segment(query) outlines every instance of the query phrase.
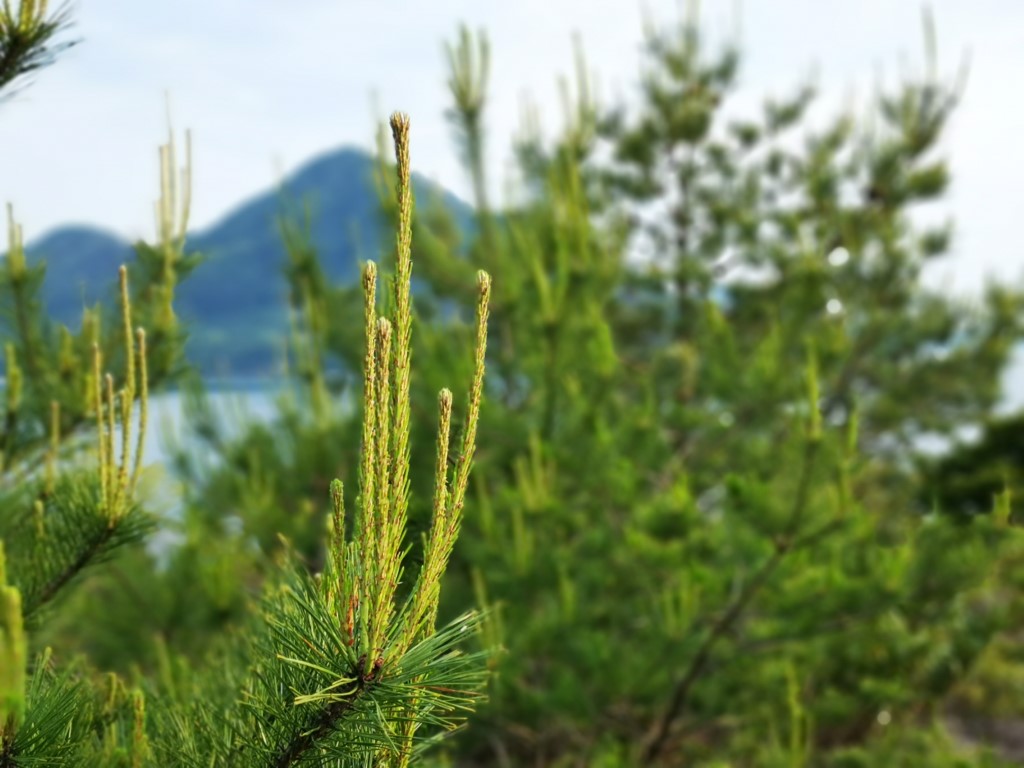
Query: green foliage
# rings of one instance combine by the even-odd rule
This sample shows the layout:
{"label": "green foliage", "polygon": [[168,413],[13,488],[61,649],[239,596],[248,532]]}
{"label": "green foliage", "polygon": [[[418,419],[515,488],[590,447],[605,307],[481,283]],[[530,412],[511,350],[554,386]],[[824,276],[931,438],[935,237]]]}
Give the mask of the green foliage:
{"label": "green foliage", "polygon": [[[104,627],[88,601],[57,603],[95,571],[101,580],[119,572],[103,566],[146,536],[156,521],[137,501],[152,372],[160,380],[177,372],[182,339],[173,308],[174,286],[190,264],[184,253],[188,205],[188,161],[179,208],[173,144],[162,148],[157,246],[140,245],[134,271],[144,285],[132,295],[127,267],[120,272],[120,345],[101,343],[98,310],[87,314],[79,340],[66,327],[55,333],[37,302],[45,267],[28,268],[14,220],[3,288],[12,296],[12,340],[8,342],[2,509],[0,523],[0,766],[87,765],[389,766],[403,768],[472,712],[486,678],[485,651],[466,655],[460,647],[479,625],[477,614],[465,614],[439,631],[436,627],[441,582],[458,535],[475,448],[485,365],[490,278],[482,271],[477,277],[476,346],[463,429],[453,472],[447,464],[454,397],[447,388],[441,391],[432,513],[423,559],[406,584],[406,531],[410,498],[410,433],[412,193],[408,118],[397,113],[391,120],[397,159],[397,252],[390,315],[377,313],[375,264],[368,262],[363,273],[366,356],[362,438],[356,518],[347,521],[342,482],[332,481],[330,515],[309,513],[321,564],[315,575],[278,529],[272,533],[283,546],[273,563],[247,555],[244,565],[260,565],[259,601],[216,589],[188,589],[179,607],[204,630],[191,661],[162,639],[150,648],[157,675],[147,679],[136,665],[131,688],[115,672],[101,679],[93,659],[55,665],[49,648],[29,664],[26,628],[37,643],[54,611],[72,615],[83,607],[94,629]],[[223,581],[230,556],[250,549],[246,541],[226,550],[224,538],[214,536],[216,561],[210,563],[192,548],[222,522],[215,512],[192,518],[191,536],[163,570],[139,547],[124,559],[143,566],[133,594],[142,601],[183,587],[165,581],[200,563]],[[226,595],[242,630],[210,639],[209,627],[223,612],[201,610]],[[112,654],[117,662],[144,662],[145,646],[120,636]],[[88,343],[92,365],[69,364],[66,377],[54,376],[54,368]],[[80,633],[73,621],[48,635],[61,646],[74,646]],[[325,406],[321,380],[308,378],[318,416]],[[111,357],[119,364],[121,387],[103,367]],[[153,330],[149,335],[134,323],[141,318]],[[81,439],[93,432],[94,453]],[[173,613],[164,627],[176,630]]]}
{"label": "green foliage", "polygon": [[[49,705],[28,696],[25,712],[87,713],[51,745],[85,764],[407,765],[469,716],[471,728],[431,753],[438,765],[655,766],[996,766],[1009,764],[1004,744],[976,744],[955,724],[1019,715],[1022,540],[1002,432],[929,468],[919,451],[923,438],[953,440],[965,427],[990,424],[1001,374],[1021,333],[1022,292],[993,285],[975,302],[957,301],[922,284],[921,272],[948,252],[953,229],[918,226],[915,206],[940,200],[950,182],[941,144],[960,92],[939,78],[932,48],[926,72],[878,95],[863,115],[848,111],[822,123],[810,87],[742,116],[729,103],[743,60],[734,46],[712,51],[693,21],[650,33],[637,101],[610,109],[596,103],[581,54],[574,85],[563,84],[565,122],[554,142],[544,142],[532,111],[516,148],[520,185],[507,206],[493,208],[483,164],[490,45],[466,30],[448,50],[454,133],[476,196],[476,226],[467,234],[436,201],[413,208],[406,118],[391,118],[396,163],[381,155],[376,173],[383,219],[398,238],[380,264],[390,289],[377,302],[377,266],[367,263],[358,286],[331,282],[305,221],[280,221],[292,324],[289,383],[275,420],[238,431],[200,391],[188,395],[192,437],[173,464],[183,495],[176,538],[158,555],[120,543],[119,562],[101,566],[47,621],[55,648],[128,676],[99,696],[89,666],[60,678],[41,661]],[[71,542],[89,541],[79,510],[114,508],[119,525],[147,519],[122,490],[129,454],[113,450],[110,424],[98,419],[100,480],[11,487],[25,527],[37,513],[58,516]],[[8,354],[7,412],[23,413],[49,356],[26,351],[48,337],[29,323]],[[9,579],[29,606],[67,557],[35,558],[19,543]],[[143,276],[184,272],[182,227],[165,227]],[[40,429],[48,410],[36,405],[35,430],[12,442],[14,457],[62,443],[67,429]],[[998,468],[1000,497],[961,516],[961,476],[990,496]],[[165,293],[154,291],[134,299],[153,324],[174,317]],[[126,343],[102,354],[133,371],[128,292],[122,288]],[[82,626],[101,600],[111,620]],[[353,513],[350,492],[334,477],[359,477]],[[116,398],[102,393],[80,404],[81,413]],[[469,383],[465,396],[442,388],[454,378]],[[491,672],[487,703],[480,701],[485,662]],[[417,313],[411,309],[412,263],[416,264]],[[479,651],[461,654],[463,636],[473,636]]]}
{"label": "green foliage", "polygon": [[9,585],[6,578],[6,563],[4,549],[0,546],[0,659],[5,660],[0,675],[0,723],[19,723],[24,717],[25,675],[27,647],[25,636],[20,593],[17,589]]}
{"label": "green foliage", "polygon": [[[345,634],[320,585],[305,575],[296,575],[268,591],[263,607],[263,616],[218,659],[227,675],[192,679],[188,706],[158,726],[157,764],[192,765],[327,765],[406,764],[414,752],[400,740],[403,726],[414,722],[434,728],[451,728],[462,711],[470,710],[484,676],[480,654],[465,655],[458,648],[476,620],[468,615],[407,650],[393,670],[380,659],[366,667],[365,658]],[[231,682],[240,682],[240,696],[224,696]],[[281,690],[295,692],[295,696],[281,696]]]}
{"label": "green foliage", "polygon": [[[480,194],[476,233],[467,244],[437,206],[418,211],[414,257],[424,279],[417,355],[432,362],[412,396],[413,445],[429,445],[430,390],[462,364],[454,351],[464,334],[476,267],[493,273],[488,395],[474,491],[479,512],[465,521],[464,546],[454,553],[447,593],[456,607],[471,599],[492,607],[481,636],[507,649],[496,663],[490,701],[451,756],[457,764],[745,765],[922,764],[952,753],[941,724],[977,660],[1020,620],[1016,605],[1004,604],[1002,566],[1020,553],[1020,537],[996,519],[978,519],[968,528],[924,513],[912,456],[922,436],[950,436],[991,412],[1010,347],[1019,334],[1020,294],[993,287],[971,306],[924,288],[919,273],[948,248],[950,229],[918,230],[912,206],[941,194],[948,176],[935,151],[956,98],[932,73],[880,97],[869,120],[847,113],[801,137],[815,100],[809,88],[766,106],[758,119],[725,117],[741,58],[733,48],[709,56],[694,26],[653,34],[638,109],[604,111],[593,101],[581,59],[574,98],[566,87],[567,124],[550,148],[529,124],[517,149],[523,186],[516,205],[497,214]],[[486,105],[487,43],[464,32],[450,52],[453,121],[475,189],[483,190],[481,115]],[[315,251],[286,242],[308,282],[296,313],[305,319],[313,370],[331,360],[354,362],[361,340],[342,313],[322,327],[318,305],[343,305],[348,288],[327,284],[315,268]],[[302,490],[292,459],[256,429],[241,441],[260,477],[260,502],[235,500],[243,530],[296,525],[268,513]],[[284,445],[329,445],[322,427],[288,416],[273,425]],[[382,204],[392,221],[401,215],[382,164]],[[413,452],[413,479],[429,477],[429,454]],[[950,764],[984,764],[985,758],[967,749]],[[431,510],[412,508],[411,525],[424,527]],[[221,488],[237,471],[227,467],[209,487]],[[322,374],[305,377],[311,404]],[[331,412],[351,430],[357,416]]]}
{"label": "green foliage", "polygon": [[48,0],[19,0],[15,6],[8,0],[4,0],[0,9],[0,91],[6,91],[4,97],[9,97],[19,89],[15,84],[23,82],[27,76],[52,63],[57,54],[74,44],[73,42],[54,43],[55,38],[69,26],[69,16],[66,6],[52,14],[48,13]]}
{"label": "green foliage", "polygon": [[978,441],[957,444],[949,453],[929,461],[922,461],[922,473],[928,478],[922,494],[924,503],[935,506],[941,512],[967,517],[990,512],[1005,493],[1005,502],[1010,503],[1022,493],[1020,469],[1024,464],[1021,460],[1021,415],[1016,414],[986,421]]}

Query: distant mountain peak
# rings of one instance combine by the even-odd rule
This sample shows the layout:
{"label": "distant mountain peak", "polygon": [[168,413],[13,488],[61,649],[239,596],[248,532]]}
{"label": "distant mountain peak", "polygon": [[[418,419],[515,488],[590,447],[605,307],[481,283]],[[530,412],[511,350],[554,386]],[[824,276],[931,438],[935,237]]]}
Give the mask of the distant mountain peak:
{"label": "distant mountain peak", "polygon": [[[245,374],[270,371],[286,331],[285,286],[282,275],[285,255],[278,232],[277,217],[282,211],[282,199],[300,205],[310,204],[312,215],[311,234],[327,274],[338,281],[356,278],[359,259],[376,258],[381,247],[378,194],[373,178],[376,158],[362,149],[344,146],[316,155],[291,172],[280,184],[272,184],[240,203],[212,225],[188,235],[188,247],[203,254],[207,260],[180,286],[175,306],[190,330],[189,358],[203,369]],[[84,306],[110,296],[118,265],[133,258],[131,246],[125,239],[95,226],[76,224],[54,228],[25,248],[31,261],[45,260],[49,268],[43,298],[52,314],[62,322],[76,323]],[[413,174],[413,188],[418,197],[437,196],[463,226],[470,226],[472,207],[421,174]]]}

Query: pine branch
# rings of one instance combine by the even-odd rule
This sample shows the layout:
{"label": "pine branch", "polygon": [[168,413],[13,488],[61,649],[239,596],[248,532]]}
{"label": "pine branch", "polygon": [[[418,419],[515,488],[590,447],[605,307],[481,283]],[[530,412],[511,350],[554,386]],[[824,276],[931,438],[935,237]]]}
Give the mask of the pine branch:
{"label": "pine branch", "polygon": [[[99,386],[103,360],[97,343],[93,345],[92,402],[97,427],[96,442],[99,456],[98,469],[93,473],[74,472],[65,475],[58,482],[50,471],[44,472],[42,492],[34,495],[31,511],[7,534],[16,546],[20,567],[15,571],[24,600],[24,614],[27,620],[49,603],[86,568],[107,558],[115,549],[142,538],[149,528],[149,521],[133,506],[132,495],[141,461],[146,419],[143,415],[135,449],[134,468],[131,472],[132,416],[136,387],[135,344],[137,338],[140,356],[145,354],[145,335],[133,333],[126,269],[122,266],[120,276],[124,344],[128,376],[117,400],[110,374],[105,377],[105,391]],[[148,393],[147,368],[143,360],[138,367],[142,414],[146,414]],[[59,443],[59,411],[51,405],[51,452]],[[121,429],[121,457],[115,456],[114,438],[118,421]]]}
{"label": "pine branch", "polygon": [[812,543],[833,528],[837,521],[832,521],[819,532],[803,537],[797,535],[807,505],[814,465],[821,439],[816,435],[812,418],[811,434],[807,438],[797,487],[784,536],[777,539],[772,553],[764,560],[731,603],[713,624],[698,647],[685,671],[675,685],[668,704],[655,726],[642,753],[642,764],[651,765],[658,759],[666,746],[672,725],[684,709],[694,686],[706,671],[715,647],[735,625],[756,596],[767,584],[788,553]]}
{"label": "pine branch", "polygon": [[[449,730],[458,724],[458,712],[471,708],[484,677],[481,654],[460,654],[457,646],[478,626],[477,616],[465,615],[394,660],[374,659],[367,674],[365,657],[355,657],[335,617],[335,609],[314,580],[304,573],[293,572],[284,587],[272,589],[264,606],[264,623],[250,625],[243,634],[250,639],[228,653],[227,664],[256,659],[235,705],[223,709],[223,679],[212,680],[212,697],[203,689],[196,691],[196,714],[180,720],[161,742],[162,751],[179,755],[182,740],[193,742],[187,754],[191,764],[248,765],[285,766],[303,764],[312,754],[353,759],[376,754],[398,757],[409,745],[399,740],[393,730],[408,721]],[[217,734],[231,733],[227,743]]]}
{"label": "pine branch", "polygon": [[83,757],[83,747],[94,735],[91,731],[91,702],[78,666],[72,664],[59,673],[54,671],[50,653],[46,651],[36,660],[26,695],[27,706],[24,720],[13,733],[0,734],[0,768],[21,768],[32,765],[47,766],[72,766],[89,764]]}
{"label": "pine branch", "polygon": [[92,562],[97,559],[99,555],[111,540],[116,529],[104,525],[93,540],[85,542],[85,546],[80,550],[75,558],[62,569],[55,574],[32,595],[32,602],[26,607],[25,614],[27,618],[53,599],[59,591]]}
{"label": "pine branch", "polygon": [[340,723],[347,714],[358,705],[360,694],[368,693],[376,681],[381,667],[374,665],[369,676],[362,675],[364,660],[360,659],[352,673],[356,676],[356,692],[349,698],[332,701],[323,708],[309,727],[304,727],[273,762],[274,768],[286,768],[296,763],[308,752],[338,729]]}
{"label": "pine branch", "polygon": [[[50,603],[85,570],[109,559],[116,550],[142,540],[152,528],[152,521],[136,508],[132,507],[112,523],[101,512],[100,491],[94,479],[72,476],[61,478],[48,502],[40,519],[28,514],[10,539],[17,557],[12,558],[16,584],[22,592],[26,620],[35,621],[41,609]],[[42,525],[43,537],[38,537],[36,529]]]}
{"label": "pine branch", "polygon": [[68,27],[70,20],[67,6],[63,6],[51,16],[47,16],[47,0],[20,0],[16,10],[11,8],[9,0],[5,0],[0,10],[0,91],[9,87],[20,78],[52,63],[57,54],[74,45],[78,41],[69,41],[57,44],[52,42],[57,35]]}

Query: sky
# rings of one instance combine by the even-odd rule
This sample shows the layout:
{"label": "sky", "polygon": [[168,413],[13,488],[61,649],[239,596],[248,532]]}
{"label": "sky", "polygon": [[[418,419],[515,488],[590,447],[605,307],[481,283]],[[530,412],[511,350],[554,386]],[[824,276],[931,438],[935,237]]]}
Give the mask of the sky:
{"label": "sky", "polygon": [[[151,237],[158,176],[157,147],[167,136],[167,95],[179,141],[185,128],[192,130],[194,162],[192,230],[204,228],[318,154],[347,144],[371,148],[377,119],[398,108],[411,114],[413,168],[468,199],[469,184],[459,165],[444,114],[447,100],[444,42],[453,39],[461,22],[488,31],[492,46],[487,163],[493,188],[500,193],[525,96],[539,104],[545,128],[552,132],[560,122],[557,77],[573,70],[573,36],[578,34],[604,104],[629,93],[638,76],[644,14],[659,25],[677,23],[686,11],[680,0],[430,0],[216,0],[78,0],[71,5],[75,24],[69,36],[82,40],[13,100],[0,104],[0,203],[12,202],[28,243],[60,224],[90,224],[130,238]],[[941,211],[958,222],[954,256],[928,276],[955,291],[973,292],[987,279],[1024,280],[1024,250],[1018,222],[1024,208],[1024,98],[1024,3],[1019,0],[932,0],[937,27],[940,70],[952,78],[968,56],[971,68],[962,104],[943,149],[951,159],[955,186]],[[863,113],[878,85],[923,68],[922,5],[914,0],[704,0],[700,13],[706,30],[719,41],[739,36],[746,57],[736,103],[754,107],[767,95],[785,96],[813,71],[826,102],[855,105]]]}

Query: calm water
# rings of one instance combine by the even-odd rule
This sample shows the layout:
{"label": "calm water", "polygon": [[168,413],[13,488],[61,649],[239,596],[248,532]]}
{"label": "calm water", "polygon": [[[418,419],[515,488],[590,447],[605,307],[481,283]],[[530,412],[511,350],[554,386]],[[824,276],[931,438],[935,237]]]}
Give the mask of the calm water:
{"label": "calm water", "polygon": [[[211,408],[225,436],[240,435],[247,424],[272,421],[278,412],[282,398],[287,397],[287,389],[281,381],[236,379],[216,382],[207,395]],[[177,392],[167,392],[152,397],[150,405],[150,422],[145,442],[145,465],[149,467],[163,465],[179,446],[188,445],[189,439],[186,423],[188,412],[185,396]],[[1024,409],[1024,347],[1017,349],[1005,375],[1003,384],[1004,396],[999,409],[1000,413],[1010,413]],[[942,451],[943,446],[924,440],[921,447],[930,452]],[[965,433],[963,437],[969,439],[971,434]]]}
{"label": "calm water", "polygon": [[[247,382],[229,382],[206,394],[210,407],[228,435],[239,435],[247,423],[271,421],[278,412],[278,403],[284,392],[280,385],[268,382],[256,387]],[[152,397],[150,403],[150,421],[144,445],[145,465],[161,464],[181,445],[188,440],[186,426],[187,410],[185,396],[177,392],[167,392]]]}

